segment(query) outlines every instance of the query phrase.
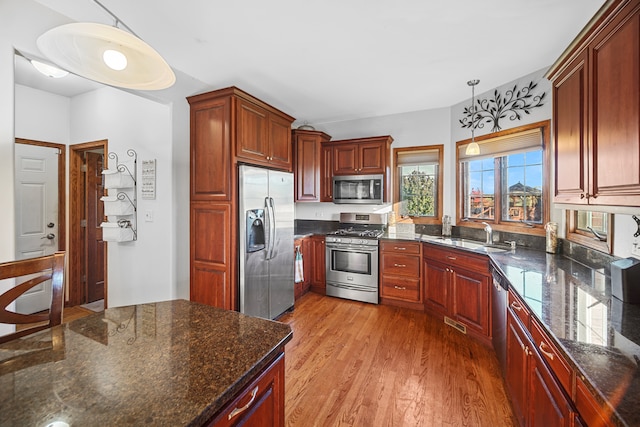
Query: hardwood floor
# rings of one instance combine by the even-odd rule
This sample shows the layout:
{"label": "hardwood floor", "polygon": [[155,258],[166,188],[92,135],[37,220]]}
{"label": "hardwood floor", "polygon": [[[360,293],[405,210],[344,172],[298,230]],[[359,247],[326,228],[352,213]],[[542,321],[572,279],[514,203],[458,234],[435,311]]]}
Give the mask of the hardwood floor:
{"label": "hardwood floor", "polygon": [[94,312],[79,306],[75,306],[71,307],[65,307],[63,310],[63,323],[66,323],[76,319],[84,317],[93,314]]}
{"label": "hardwood floor", "polygon": [[515,423],[496,357],[492,350],[480,345],[461,333],[424,313],[407,309],[361,303],[308,293],[296,302],[295,310],[278,319],[291,325],[294,333],[292,341],[286,345],[285,413],[287,426],[510,426]]}

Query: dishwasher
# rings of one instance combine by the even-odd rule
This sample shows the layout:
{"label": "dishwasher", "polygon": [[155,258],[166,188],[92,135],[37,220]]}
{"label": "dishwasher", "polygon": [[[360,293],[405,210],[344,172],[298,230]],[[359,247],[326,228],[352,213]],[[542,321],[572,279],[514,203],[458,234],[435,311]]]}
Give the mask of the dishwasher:
{"label": "dishwasher", "polygon": [[492,263],[490,269],[492,280],[492,343],[502,370],[504,375],[506,371],[506,361],[507,355],[506,350],[507,328],[508,285],[508,281]]}

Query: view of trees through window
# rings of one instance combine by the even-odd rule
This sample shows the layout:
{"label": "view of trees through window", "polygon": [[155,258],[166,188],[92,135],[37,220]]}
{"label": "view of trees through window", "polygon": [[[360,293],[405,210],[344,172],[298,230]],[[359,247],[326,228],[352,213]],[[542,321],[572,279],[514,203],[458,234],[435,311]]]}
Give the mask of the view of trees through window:
{"label": "view of trees through window", "polygon": [[404,216],[435,216],[437,201],[437,171],[438,165],[422,165],[400,166],[400,214]]}
{"label": "view of trees through window", "polygon": [[[466,218],[487,219],[492,220],[496,219],[496,209],[500,209],[500,221],[523,222],[541,224],[543,220],[543,153],[542,148],[521,153],[516,153],[494,158],[487,158],[467,161],[464,168],[465,196],[465,203],[464,210]],[[501,206],[496,206],[496,193],[500,194]]]}

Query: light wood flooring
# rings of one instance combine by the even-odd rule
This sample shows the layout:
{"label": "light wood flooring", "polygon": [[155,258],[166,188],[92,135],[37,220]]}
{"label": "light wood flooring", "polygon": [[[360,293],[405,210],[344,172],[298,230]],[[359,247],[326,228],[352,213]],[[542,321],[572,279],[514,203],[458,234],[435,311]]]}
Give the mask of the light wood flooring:
{"label": "light wood flooring", "polygon": [[515,423],[496,357],[492,350],[473,341],[461,333],[420,311],[355,302],[308,293],[296,302],[295,310],[281,317],[280,321],[290,324],[293,330],[293,339],[285,347],[285,411],[286,426],[511,426]]}

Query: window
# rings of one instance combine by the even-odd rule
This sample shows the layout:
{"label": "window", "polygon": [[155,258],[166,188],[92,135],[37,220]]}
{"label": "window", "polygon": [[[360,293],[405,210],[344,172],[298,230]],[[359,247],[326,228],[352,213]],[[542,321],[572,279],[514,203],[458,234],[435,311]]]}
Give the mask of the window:
{"label": "window", "polygon": [[542,225],[548,221],[547,158],[545,147],[549,132],[549,122],[548,121],[496,133],[477,139],[481,152],[480,156],[466,156],[465,150],[469,140],[457,143],[459,168],[458,183],[459,192],[458,205],[459,220],[490,222],[501,225],[505,229],[523,227],[542,229]]}
{"label": "window", "polygon": [[613,225],[613,215],[604,212],[584,211],[567,210],[567,239],[585,246],[607,253],[612,253],[613,243],[612,235]]}
{"label": "window", "polygon": [[437,223],[441,222],[442,202],[441,198],[442,188],[442,167],[443,145],[399,148],[394,149],[394,163],[396,167],[396,175],[395,179],[396,185],[394,209],[399,218],[409,219],[416,223]]}

